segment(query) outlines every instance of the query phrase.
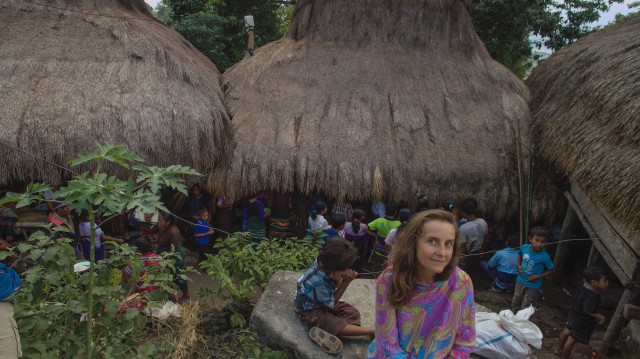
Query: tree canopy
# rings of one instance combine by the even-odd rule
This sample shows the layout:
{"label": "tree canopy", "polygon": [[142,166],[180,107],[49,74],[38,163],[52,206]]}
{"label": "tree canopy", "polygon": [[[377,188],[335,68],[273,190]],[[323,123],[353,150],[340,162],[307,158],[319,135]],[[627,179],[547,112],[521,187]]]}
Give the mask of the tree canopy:
{"label": "tree canopy", "polygon": [[620,2],[624,0],[478,0],[473,2],[472,19],[477,32],[485,44],[492,57],[510,69],[518,76],[524,77],[531,67],[530,60],[533,47],[545,47],[555,51],[594,31],[590,24],[598,20],[601,12],[607,11],[612,3]]}
{"label": "tree canopy", "polygon": [[282,26],[295,1],[259,0],[237,0],[233,1],[217,0],[162,0],[157,7],[156,16],[176,30],[213,61],[222,72],[241,59],[245,54],[247,43],[247,34],[243,20],[245,15],[253,15],[255,20],[255,43],[257,47],[280,38],[286,28]]}
{"label": "tree canopy", "polygon": [[[590,24],[598,20],[601,12],[607,11],[612,3],[618,3],[624,0],[474,0],[472,6],[472,18],[476,31],[485,44],[491,56],[522,78],[526,76],[532,65],[532,51],[534,47],[540,48],[544,47],[555,51],[596,30]],[[255,19],[255,43],[257,47],[280,38],[286,29],[290,20],[295,0],[161,0],[156,9],[156,16],[170,25],[207,56],[223,71],[244,57],[246,49],[247,37],[244,27],[243,16],[251,14]]]}

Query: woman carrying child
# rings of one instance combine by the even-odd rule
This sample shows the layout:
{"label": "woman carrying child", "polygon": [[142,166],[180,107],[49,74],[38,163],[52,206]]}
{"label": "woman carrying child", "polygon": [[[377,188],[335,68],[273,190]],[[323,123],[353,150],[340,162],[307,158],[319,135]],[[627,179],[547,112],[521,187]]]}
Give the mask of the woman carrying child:
{"label": "woman carrying child", "polygon": [[369,347],[368,358],[468,358],[475,345],[475,307],[472,283],[468,275],[457,267],[458,257],[457,228],[452,214],[441,210],[426,210],[418,213],[411,218],[404,229],[398,233],[394,241],[392,265],[381,274],[376,283],[376,308],[375,339]]}
{"label": "woman carrying child", "polygon": [[[185,252],[182,246],[183,238],[173,219],[169,213],[161,212],[159,216],[157,225],[159,230],[158,237],[158,241],[156,251],[157,254],[175,252],[176,254],[173,258],[175,261],[174,283],[181,289],[182,293],[181,301],[186,301],[190,299],[188,284],[186,280],[180,277],[185,269]],[[162,258],[169,258],[171,257],[165,256]]]}

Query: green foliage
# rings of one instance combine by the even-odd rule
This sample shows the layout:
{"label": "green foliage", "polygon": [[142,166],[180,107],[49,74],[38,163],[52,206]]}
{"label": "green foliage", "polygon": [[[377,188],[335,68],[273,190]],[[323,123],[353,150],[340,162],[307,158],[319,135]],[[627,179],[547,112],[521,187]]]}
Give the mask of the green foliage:
{"label": "green foliage", "polygon": [[[21,275],[22,289],[18,292],[15,303],[15,316],[21,335],[24,358],[74,358],[86,355],[85,334],[86,324],[80,318],[89,311],[89,293],[87,289],[92,272],[74,273],[75,254],[69,239],[53,240],[42,230],[31,235],[29,242],[21,243],[5,255],[14,255],[18,259],[14,265],[27,268]],[[153,347],[138,345],[134,340],[134,335],[145,331],[147,319],[138,309],[116,315],[117,306],[129,293],[120,285],[123,267],[128,263],[132,264],[134,283],[138,279],[143,267],[137,256],[129,246],[116,246],[111,257],[96,264],[93,294],[95,298],[93,313],[94,320],[93,331],[97,339],[92,352],[104,358],[139,357],[153,357]],[[158,301],[165,301],[173,286],[169,267],[171,263],[167,261],[147,272],[145,283],[151,282],[164,288],[149,295],[149,305],[154,305]]]}
{"label": "green foliage", "polygon": [[234,1],[214,0],[164,0],[158,6],[156,16],[168,24],[187,39],[200,51],[213,61],[220,70],[224,71],[243,58],[246,52],[248,36],[243,19],[245,15],[253,15],[256,23],[254,34],[255,46],[258,47],[280,38],[285,30],[284,23],[288,24],[293,2],[276,0],[238,0]]}
{"label": "green foliage", "polygon": [[233,65],[234,61],[225,52],[225,44],[226,40],[224,30],[227,27],[229,20],[218,15],[211,10],[207,10],[184,16],[173,24],[173,28],[183,36],[201,52],[206,56],[220,69],[225,69]]}
{"label": "green foliage", "polygon": [[[513,71],[517,75],[524,78],[531,66],[530,62],[532,46],[540,47],[545,46],[553,50],[557,50],[571,43],[593,31],[589,24],[599,19],[600,12],[608,10],[610,4],[623,0],[514,0],[509,1],[499,0],[481,0],[473,2],[472,18],[476,31],[485,44],[492,57]],[[532,42],[530,35],[535,35],[541,39]]]}
{"label": "green foliage", "polygon": [[[77,276],[73,271],[74,251],[64,240],[54,242],[41,232],[33,239],[39,241],[35,248],[23,243],[17,247],[20,254],[31,261],[24,275],[24,289],[16,301],[17,311],[16,317],[23,322],[19,328],[24,332],[27,339],[26,350],[34,355],[28,357],[76,357],[81,354],[90,359],[98,352],[103,357],[121,357],[136,350],[130,336],[136,325],[137,313],[129,312],[124,315],[124,321],[116,316],[116,303],[126,297],[115,280],[124,265],[124,259],[133,255],[128,247],[118,247],[117,255],[95,264],[95,232],[91,231],[91,250],[89,271]],[[91,228],[96,228],[96,216],[115,216],[128,209],[142,208],[145,212],[167,211],[160,199],[159,191],[165,186],[186,193],[183,175],[200,175],[195,171],[185,166],[172,166],[165,168],[137,165],[132,168],[138,172],[138,177],[123,180],[99,171],[103,163],[116,164],[128,169],[135,163],[143,162],[140,157],[122,146],[97,145],[97,151],[80,154],[69,163],[74,166],[82,165],[93,169],[74,177],[67,185],[54,193],[54,197],[63,197],[66,204],[77,211],[87,211]],[[9,193],[1,202],[17,202],[17,208],[42,199],[42,193],[52,187],[36,183],[28,185],[25,194]],[[172,290],[169,284],[174,277],[166,272],[148,275],[167,292]],[[76,315],[86,313],[85,324],[79,324]],[[172,260],[165,260],[163,267],[174,264]],[[152,295],[163,295],[166,300],[166,293],[159,292]],[[133,277],[140,274],[139,268]],[[66,346],[61,340],[69,341]]]}
{"label": "green foliage", "polygon": [[[299,271],[307,269],[313,262],[317,255],[319,245],[309,240],[301,240],[294,238],[277,241],[264,240],[257,244],[249,241],[245,233],[237,233],[233,236],[218,240],[215,245],[219,250],[218,254],[214,256],[207,255],[207,259],[200,263],[200,267],[206,270],[209,276],[219,281],[220,285],[218,289],[205,294],[213,295],[224,300],[231,300],[235,303],[243,303],[252,301],[256,288],[265,288],[269,280],[276,272],[286,270]],[[242,328],[246,325],[246,321],[242,315],[236,312],[232,315],[231,322],[234,327]]]}

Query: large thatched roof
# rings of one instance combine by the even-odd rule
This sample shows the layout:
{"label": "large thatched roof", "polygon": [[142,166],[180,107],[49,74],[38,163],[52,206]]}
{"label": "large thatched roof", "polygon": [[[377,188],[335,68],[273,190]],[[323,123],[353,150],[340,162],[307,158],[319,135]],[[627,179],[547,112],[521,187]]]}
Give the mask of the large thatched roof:
{"label": "large thatched roof", "polygon": [[216,191],[235,198],[263,188],[284,190],[319,191],[332,196],[363,200],[382,198],[415,201],[416,192],[426,192],[433,201],[475,196],[484,208],[501,218],[516,211],[517,206],[516,119],[520,120],[524,133],[528,127],[528,90],[513,74],[491,59],[474,30],[470,18],[470,0],[407,1],[361,0],[298,0],[293,21],[285,37],[259,49],[223,74],[223,87],[237,145],[230,165],[213,172],[209,184]]}
{"label": "large thatched roof", "polygon": [[527,82],[533,94],[532,106],[534,139],[542,154],[588,195],[601,209],[617,220],[636,230],[640,230],[640,196],[638,192],[640,188],[640,16],[636,16],[626,22],[600,30],[555,53],[534,70]]}
{"label": "large thatched roof", "polygon": [[[213,64],[177,33],[153,19],[143,0],[43,0],[37,1],[5,0],[0,3],[0,134],[0,140],[62,165],[79,152],[94,149],[96,143],[125,145],[146,159],[149,164],[185,164],[206,172],[221,161],[221,152],[230,142],[230,125],[222,100],[219,73]],[[59,181],[60,170],[0,144],[0,182],[29,178]]]}

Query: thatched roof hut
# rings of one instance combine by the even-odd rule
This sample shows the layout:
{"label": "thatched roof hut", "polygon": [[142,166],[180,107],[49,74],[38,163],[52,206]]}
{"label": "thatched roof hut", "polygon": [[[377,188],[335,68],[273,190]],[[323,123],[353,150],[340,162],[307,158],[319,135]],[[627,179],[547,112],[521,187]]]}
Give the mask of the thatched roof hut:
{"label": "thatched roof hut", "polygon": [[[213,64],[177,33],[153,18],[143,0],[53,0],[33,2],[18,0],[4,0],[0,5],[0,107],[1,113],[0,140],[59,164],[64,164],[79,152],[95,149],[95,143],[125,145],[146,159],[147,163],[159,165],[184,164],[206,172],[223,160],[223,151],[231,142],[229,119],[223,104],[219,73]],[[0,144],[0,182],[30,178],[55,182],[60,181],[60,170],[42,161]]]}
{"label": "thatched roof hut", "polygon": [[436,203],[440,200],[475,196],[483,208],[499,217],[514,213],[517,207],[516,120],[527,132],[529,92],[521,81],[490,57],[474,30],[470,18],[470,0],[408,1],[397,2],[378,0],[336,0],[328,1],[298,0],[296,4],[293,20],[286,34],[281,40],[265,45],[223,74],[223,87],[237,145],[230,165],[213,172],[209,182],[213,190],[235,198],[259,189],[318,191],[334,197],[361,200],[384,198],[414,202],[416,193],[424,192]]}
{"label": "thatched roof hut", "polygon": [[[626,323],[623,314],[625,305],[632,296],[632,289],[637,286],[640,269],[640,196],[637,192],[640,188],[640,70],[640,14],[625,22],[602,29],[553,54],[535,69],[527,81],[533,95],[531,106],[533,140],[543,156],[572,182],[571,189],[565,193],[569,206],[560,239],[566,239],[579,222],[592,239],[592,251],[600,255],[590,255],[586,265],[597,264],[596,259],[602,258],[622,284],[627,288],[621,296],[615,312],[598,349],[606,354],[612,342]],[[565,242],[558,246],[554,259],[557,273],[562,275],[563,263],[572,255],[570,244]]]}
{"label": "thatched roof hut", "polygon": [[531,106],[534,139],[543,156],[562,172],[604,211],[633,230],[640,230],[638,215],[640,208],[640,101],[640,16],[636,16],[626,22],[600,30],[557,52],[540,64],[532,73],[527,82],[533,94]]}

